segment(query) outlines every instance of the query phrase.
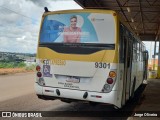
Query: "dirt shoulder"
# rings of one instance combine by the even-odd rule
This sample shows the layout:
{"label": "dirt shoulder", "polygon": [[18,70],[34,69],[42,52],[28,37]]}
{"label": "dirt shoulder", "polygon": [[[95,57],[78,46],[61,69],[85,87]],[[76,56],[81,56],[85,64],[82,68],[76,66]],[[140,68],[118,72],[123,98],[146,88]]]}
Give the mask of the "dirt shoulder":
{"label": "dirt shoulder", "polygon": [[0,75],[4,75],[17,73],[30,72],[35,72],[32,70],[27,70],[24,68],[0,68]]}

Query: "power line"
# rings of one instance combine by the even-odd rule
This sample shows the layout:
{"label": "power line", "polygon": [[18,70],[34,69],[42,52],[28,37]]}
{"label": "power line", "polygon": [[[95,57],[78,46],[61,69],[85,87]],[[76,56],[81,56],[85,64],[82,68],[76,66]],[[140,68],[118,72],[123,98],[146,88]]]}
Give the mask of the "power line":
{"label": "power line", "polygon": [[[32,4],[38,5],[42,7],[42,6],[45,7],[47,5],[51,5],[49,3],[43,0],[37,0],[39,2],[36,2],[36,0],[28,0],[28,1],[34,3]],[[53,0],[53,1],[54,1],[55,0]],[[39,3],[40,3],[40,4],[39,5]]]}
{"label": "power line", "polygon": [[29,19],[31,19],[35,21],[39,21],[35,19],[22,14],[17,12],[17,11],[12,10],[8,8],[1,6],[0,7],[8,10],[19,15]]}

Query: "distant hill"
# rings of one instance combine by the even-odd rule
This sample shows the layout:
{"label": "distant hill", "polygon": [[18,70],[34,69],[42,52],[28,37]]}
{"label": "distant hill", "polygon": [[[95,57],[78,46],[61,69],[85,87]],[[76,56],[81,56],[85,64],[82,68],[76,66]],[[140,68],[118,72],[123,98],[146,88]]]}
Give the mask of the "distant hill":
{"label": "distant hill", "polygon": [[36,56],[35,52],[34,54],[28,53],[21,53],[7,52],[0,52],[0,62],[20,62],[30,60],[34,61]]}

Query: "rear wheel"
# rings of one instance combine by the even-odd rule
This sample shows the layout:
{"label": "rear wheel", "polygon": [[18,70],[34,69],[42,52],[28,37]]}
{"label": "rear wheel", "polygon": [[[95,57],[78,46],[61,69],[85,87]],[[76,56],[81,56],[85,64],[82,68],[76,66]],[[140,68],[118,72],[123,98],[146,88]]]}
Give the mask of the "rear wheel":
{"label": "rear wheel", "polygon": [[136,78],[134,78],[133,85],[132,84],[132,89],[130,98],[132,99],[134,97],[134,93],[136,82]]}

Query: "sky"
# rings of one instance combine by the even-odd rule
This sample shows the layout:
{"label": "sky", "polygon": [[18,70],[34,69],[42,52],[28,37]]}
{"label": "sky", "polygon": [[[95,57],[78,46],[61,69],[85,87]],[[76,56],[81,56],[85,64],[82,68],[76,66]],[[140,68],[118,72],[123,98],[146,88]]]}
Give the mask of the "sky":
{"label": "sky", "polygon": [[61,10],[72,9],[82,9],[79,5],[72,0],[0,0],[0,47],[0,51],[3,52],[8,52],[27,53],[36,53],[37,45],[38,41],[38,37],[40,25],[41,17],[44,12],[44,7],[49,7],[47,8],[51,11]]}

